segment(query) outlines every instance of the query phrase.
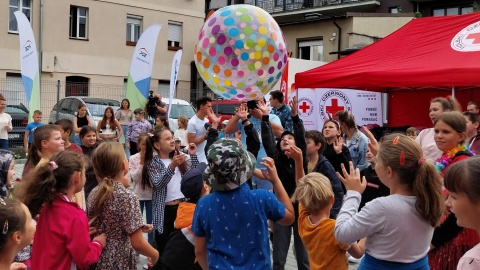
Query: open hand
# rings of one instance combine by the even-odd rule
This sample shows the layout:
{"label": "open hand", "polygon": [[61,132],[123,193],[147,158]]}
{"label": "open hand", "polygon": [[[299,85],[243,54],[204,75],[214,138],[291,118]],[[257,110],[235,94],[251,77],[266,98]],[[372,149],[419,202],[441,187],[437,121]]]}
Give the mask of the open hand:
{"label": "open hand", "polygon": [[333,147],[334,149],[337,154],[340,154],[342,152],[343,144],[343,138],[340,136],[339,136],[334,140]]}
{"label": "open hand", "polygon": [[302,162],[303,157],[302,154],[302,150],[298,147],[296,145],[292,145],[294,146],[291,146],[284,152],[286,156],[295,160],[295,162]]}
{"label": "open hand", "polygon": [[238,109],[235,114],[237,117],[243,121],[243,120],[247,119],[248,113],[248,109],[245,103],[242,103]]}
{"label": "open hand", "polygon": [[264,157],[260,163],[261,164],[265,166],[267,170],[261,170],[264,177],[264,179],[268,180],[270,182],[280,181],[279,176],[278,178],[277,170],[274,163],[273,159],[268,157]]}
{"label": "open hand", "polygon": [[367,136],[370,141],[368,144],[369,149],[371,153],[375,156],[376,156],[378,152],[379,146],[378,142],[374,136],[366,126],[362,126],[364,127],[361,127],[361,131]]}
{"label": "open hand", "polygon": [[353,164],[350,160],[349,164],[350,168],[350,174],[348,174],[343,163],[341,164],[342,172],[345,177],[345,178],[338,172],[336,172],[337,176],[342,182],[347,190],[354,190],[362,194],[366,187],[367,183],[367,182],[364,176],[362,180],[360,177],[360,172],[358,168],[356,169],[355,170]]}
{"label": "open hand", "polygon": [[268,115],[270,110],[269,109],[266,105],[264,101],[263,100],[259,100],[257,103],[257,108],[261,111],[262,115]]}
{"label": "open hand", "polygon": [[207,110],[207,115],[210,120],[211,118],[212,124],[212,126],[215,122],[218,125],[220,123],[221,119],[221,117],[217,117],[213,110],[213,108],[212,110],[211,108]]}
{"label": "open hand", "polygon": [[297,116],[298,114],[298,105],[297,98],[295,96],[289,101],[289,105],[291,109],[291,113],[292,117]]}

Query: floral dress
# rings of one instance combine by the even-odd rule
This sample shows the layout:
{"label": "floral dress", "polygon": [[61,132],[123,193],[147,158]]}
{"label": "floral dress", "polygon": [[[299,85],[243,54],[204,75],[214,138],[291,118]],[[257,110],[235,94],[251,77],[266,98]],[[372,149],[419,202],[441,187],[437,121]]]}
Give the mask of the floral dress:
{"label": "floral dress", "polygon": [[[104,204],[102,213],[92,225],[97,228],[97,235],[103,233],[107,233],[107,243],[97,263],[88,269],[101,269],[136,270],[136,262],[135,252],[131,244],[129,236],[143,225],[143,220],[140,210],[137,196],[118,182],[114,182],[114,187],[112,197]],[[87,213],[90,221],[94,208],[94,201],[97,195],[99,187],[95,187],[89,195],[87,203]]]}

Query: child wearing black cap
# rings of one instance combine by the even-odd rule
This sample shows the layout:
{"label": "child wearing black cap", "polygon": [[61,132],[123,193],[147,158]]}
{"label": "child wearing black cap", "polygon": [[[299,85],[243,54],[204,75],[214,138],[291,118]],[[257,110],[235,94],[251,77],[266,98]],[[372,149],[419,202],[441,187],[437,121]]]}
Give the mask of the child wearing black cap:
{"label": "child wearing black cap", "polygon": [[195,257],[194,245],[195,241],[195,236],[191,230],[193,216],[197,201],[202,197],[208,195],[210,192],[210,187],[203,181],[202,177],[203,173],[207,167],[205,163],[199,163],[196,168],[190,170],[182,176],[181,185],[181,191],[187,200],[187,201],[179,203],[175,225],[176,231],[171,234],[167,243],[161,259],[165,270],[173,269],[180,270],[191,270],[201,269],[200,265],[196,262]]}

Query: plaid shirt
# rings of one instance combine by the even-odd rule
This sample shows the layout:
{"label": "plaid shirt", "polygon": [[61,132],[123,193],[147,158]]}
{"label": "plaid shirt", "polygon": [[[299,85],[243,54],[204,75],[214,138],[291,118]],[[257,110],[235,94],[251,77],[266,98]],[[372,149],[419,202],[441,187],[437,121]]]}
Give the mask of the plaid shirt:
{"label": "plaid shirt", "polygon": [[[170,168],[170,166],[165,166],[159,157],[155,155],[152,160],[152,161],[147,164],[148,174],[149,178],[153,185],[153,192],[152,201],[153,205],[152,212],[153,225],[154,229],[158,231],[159,234],[163,233],[165,203],[167,192],[167,186],[170,181],[175,174],[175,171]],[[199,163],[196,155],[191,155],[190,157],[192,165],[192,168],[195,168]]]}

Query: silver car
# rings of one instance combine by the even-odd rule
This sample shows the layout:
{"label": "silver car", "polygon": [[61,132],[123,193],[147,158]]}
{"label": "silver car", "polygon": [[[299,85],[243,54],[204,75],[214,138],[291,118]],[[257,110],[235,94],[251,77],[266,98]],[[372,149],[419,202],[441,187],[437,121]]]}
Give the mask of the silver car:
{"label": "silver car", "polygon": [[49,117],[49,123],[54,123],[60,119],[70,119],[73,123],[73,119],[77,116],[78,106],[81,103],[85,104],[87,108],[87,113],[91,118],[93,127],[96,128],[97,123],[103,118],[104,112],[107,107],[112,107],[115,113],[120,107],[120,102],[116,100],[107,99],[103,98],[87,97],[79,96],[71,96],[62,99],[53,107]]}

